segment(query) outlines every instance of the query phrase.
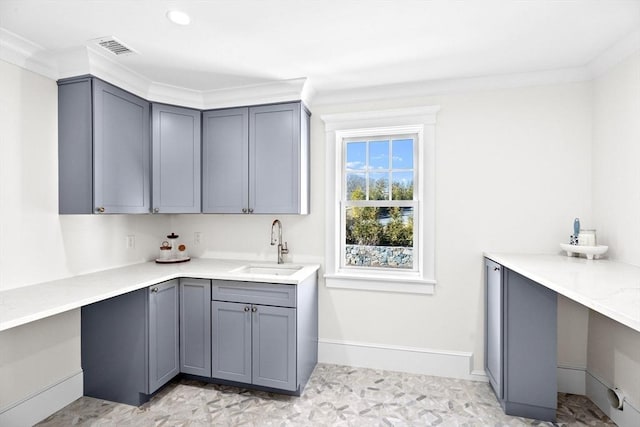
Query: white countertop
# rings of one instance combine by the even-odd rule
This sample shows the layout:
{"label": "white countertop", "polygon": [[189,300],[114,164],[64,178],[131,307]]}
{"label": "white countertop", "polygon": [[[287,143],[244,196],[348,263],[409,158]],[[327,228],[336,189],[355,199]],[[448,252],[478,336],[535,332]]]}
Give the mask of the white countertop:
{"label": "white countertop", "polygon": [[640,267],[607,260],[589,260],[581,258],[558,255],[533,255],[484,253],[486,257],[562,295],[635,330],[640,332]]}
{"label": "white countertop", "polygon": [[299,271],[287,276],[278,276],[258,274],[238,274],[231,271],[244,265],[251,264],[267,265],[269,263],[259,262],[208,259],[199,258],[188,262],[173,264],[160,264],[149,262],[118,268],[8,290],[0,292],[0,331],[5,330],[116,296],[168,280],[184,277],[209,279],[246,281],[298,285],[319,269],[318,264],[292,264],[302,266]]}

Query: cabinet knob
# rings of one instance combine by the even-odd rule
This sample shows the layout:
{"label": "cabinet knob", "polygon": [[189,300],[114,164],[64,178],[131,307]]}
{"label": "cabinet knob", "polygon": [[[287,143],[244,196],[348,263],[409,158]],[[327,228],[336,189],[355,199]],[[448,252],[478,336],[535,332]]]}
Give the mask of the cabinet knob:
{"label": "cabinet knob", "polygon": [[249,306],[245,306],[244,309],[245,312],[249,312],[250,308]]}
{"label": "cabinet knob", "polygon": [[105,208],[103,207],[97,207],[96,210],[98,213],[103,213],[105,212]]}
{"label": "cabinet knob", "polygon": [[251,309],[252,312],[257,312],[257,307],[253,306]]}
{"label": "cabinet knob", "polygon": [[155,287],[151,289],[151,292],[156,293],[158,292],[158,288],[156,287]]}
{"label": "cabinet knob", "polygon": [[250,214],[254,212],[254,209],[253,208],[249,208],[248,211]]}
{"label": "cabinet knob", "polygon": [[242,213],[247,213],[247,208],[242,208]]}
{"label": "cabinet knob", "polygon": [[160,209],[159,211],[159,208],[154,208],[153,211],[155,213],[159,213]]}
{"label": "cabinet knob", "polygon": [[494,267],[494,271],[500,271],[500,267]]}

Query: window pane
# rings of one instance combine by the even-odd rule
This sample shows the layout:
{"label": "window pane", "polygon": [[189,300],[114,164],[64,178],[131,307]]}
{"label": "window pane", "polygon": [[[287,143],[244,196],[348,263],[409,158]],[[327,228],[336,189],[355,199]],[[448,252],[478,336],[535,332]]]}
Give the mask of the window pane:
{"label": "window pane", "polygon": [[346,207],[346,234],[344,261],[345,266],[409,269],[413,268],[413,208],[387,207]]}
{"label": "window pane", "polygon": [[389,141],[373,141],[369,143],[369,169],[389,169]]}
{"label": "window pane", "polygon": [[413,200],[413,172],[392,172],[392,200]]}
{"label": "window pane", "polygon": [[348,173],[346,177],[346,196],[347,200],[365,200],[366,196],[366,181],[365,174],[359,173]]}
{"label": "window pane", "polygon": [[393,140],[392,149],[392,169],[413,169],[413,139],[403,139],[401,140]]}
{"label": "window pane", "polygon": [[366,142],[348,142],[346,145],[346,168],[356,170],[363,170],[366,165]]}
{"label": "window pane", "polygon": [[388,173],[369,173],[369,200],[389,200],[389,184]]}

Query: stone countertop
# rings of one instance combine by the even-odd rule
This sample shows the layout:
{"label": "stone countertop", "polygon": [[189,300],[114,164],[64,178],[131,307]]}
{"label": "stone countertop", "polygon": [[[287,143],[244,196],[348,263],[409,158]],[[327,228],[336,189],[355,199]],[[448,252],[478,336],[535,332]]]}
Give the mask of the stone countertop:
{"label": "stone countertop", "polygon": [[264,274],[240,274],[232,271],[246,265],[276,265],[262,262],[208,259],[198,258],[188,262],[172,264],[160,264],[149,262],[126,266],[18,288],[0,291],[0,331],[2,331],[116,296],[165,281],[181,277],[211,279],[244,281],[298,285],[302,283],[319,269],[319,264],[284,264],[303,267],[292,275],[280,276]]}
{"label": "stone countertop", "polygon": [[535,255],[484,253],[484,256],[552,290],[593,310],[629,327],[634,330],[640,332],[640,268],[632,265],[606,260],[589,260],[581,258],[558,255]]}

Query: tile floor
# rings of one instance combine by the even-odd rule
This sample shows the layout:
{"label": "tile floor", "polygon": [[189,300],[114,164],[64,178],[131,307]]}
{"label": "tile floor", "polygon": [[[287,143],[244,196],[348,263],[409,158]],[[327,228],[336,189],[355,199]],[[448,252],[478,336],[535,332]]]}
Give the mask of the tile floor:
{"label": "tile floor", "polygon": [[138,408],[86,397],[82,397],[40,423],[39,426],[436,426],[515,426],[534,425],[545,426],[560,425],[601,426],[616,425],[584,396],[559,394],[558,420],[555,424],[504,415],[487,383],[334,365],[318,364],[302,396],[296,397],[253,391],[183,379],[171,382],[153,397],[151,401]]}

